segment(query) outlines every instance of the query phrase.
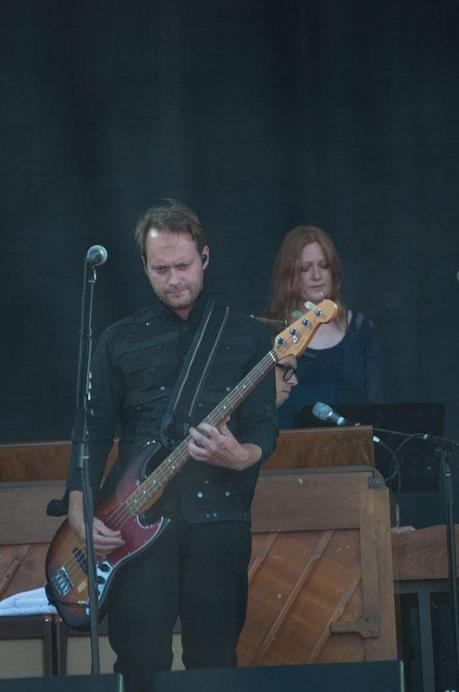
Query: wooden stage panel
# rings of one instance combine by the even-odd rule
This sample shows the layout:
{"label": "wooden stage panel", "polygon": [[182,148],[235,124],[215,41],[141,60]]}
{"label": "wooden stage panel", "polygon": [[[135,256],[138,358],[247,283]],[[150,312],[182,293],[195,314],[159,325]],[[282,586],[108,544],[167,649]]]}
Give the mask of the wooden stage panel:
{"label": "wooden stage panel", "polygon": [[62,521],[62,518],[48,517],[46,513],[47,504],[52,499],[61,497],[64,493],[65,485],[63,481],[38,481],[28,482],[0,483],[1,520],[0,525],[0,544],[5,545],[27,543],[48,543]]}
{"label": "wooden stage panel", "polygon": [[44,585],[44,563],[46,554],[48,547],[48,543],[40,544],[0,545],[0,599],[25,591],[37,588]]}
{"label": "wooden stage panel", "polygon": [[[388,491],[378,473],[370,467],[348,469],[269,471],[260,476],[253,507],[253,552],[249,575],[250,590],[247,618],[238,648],[239,662],[242,666],[265,665],[290,665],[319,662],[389,660],[396,658],[395,614],[390,539]],[[274,498],[277,484],[279,505],[286,507],[287,519],[283,517]],[[293,500],[287,504],[289,494]]]}
{"label": "wooden stage panel", "polygon": [[52,442],[0,445],[0,482],[30,481],[43,480],[57,480],[66,478],[71,449],[70,441]]}
{"label": "wooden stage panel", "polygon": [[318,428],[287,430],[281,431],[278,438],[276,449],[264,465],[263,469],[312,468],[317,468],[358,465],[369,465],[374,466],[373,429],[369,426],[359,426],[357,427]]}
{"label": "wooden stage panel", "polygon": [[[352,658],[330,658],[326,648],[329,641],[328,626],[343,614],[352,620],[356,619],[361,609],[361,601],[357,590],[360,583],[359,552],[358,536],[354,530],[336,532],[287,532],[277,535],[263,561],[263,565],[250,580],[249,628],[244,632],[240,652],[240,665],[286,665],[334,660],[363,660],[364,656],[359,635],[343,635],[352,641]],[[253,538],[253,550],[255,559],[261,549],[265,553],[266,534],[255,534]],[[335,579],[336,569],[340,569],[340,580]]]}
{"label": "wooden stage panel", "polygon": [[[394,581],[402,581],[448,579],[447,534],[447,529],[444,524],[420,529],[392,534],[392,547],[394,563]],[[459,525],[455,525],[455,542],[459,547]],[[457,569],[459,574],[459,550],[457,556]]]}
{"label": "wooden stage panel", "polygon": [[[54,480],[64,480],[67,476],[71,453],[71,444],[69,440],[59,441],[41,442],[17,444],[0,445],[0,483],[7,482],[22,482]],[[107,467],[108,472],[117,454],[117,442],[116,440],[109,456]]]}

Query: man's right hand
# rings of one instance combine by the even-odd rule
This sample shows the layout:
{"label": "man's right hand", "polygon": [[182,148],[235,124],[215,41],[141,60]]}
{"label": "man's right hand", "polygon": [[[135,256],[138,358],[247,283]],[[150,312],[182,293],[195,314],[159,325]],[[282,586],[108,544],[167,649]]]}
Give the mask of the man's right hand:
{"label": "man's right hand", "polygon": [[[102,558],[121,546],[125,543],[119,530],[113,530],[108,527],[99,519],[95,516],[93,524],[93,533],[94,549],[98,558]],[[75,532],[82,543],[85,541],[85,529],[83,509],[83,501],[82,492],[76,490],[69,493],[69,507],[68,520],[71,527]]]}

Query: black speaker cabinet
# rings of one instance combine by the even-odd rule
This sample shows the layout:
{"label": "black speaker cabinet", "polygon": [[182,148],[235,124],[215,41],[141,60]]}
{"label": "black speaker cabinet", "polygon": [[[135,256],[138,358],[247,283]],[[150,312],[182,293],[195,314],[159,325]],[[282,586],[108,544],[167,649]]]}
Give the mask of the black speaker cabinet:
{"label": "black speaker cabinet", "polygon": [[31,615],[19,617],[0,617],[0,678],[34,677],[35,676],[52,675],[53,671],[53,615]]}
{"label": "black speaker cabinet", "polygon": [[196,670],[156,673],[152,692],[217,692],[253,692],[258,689],[267,692],[290,692],[294,691],[315,692],[370,692],[404,692],[403,675],[403,663],[398,661],[388,662],[365,662],[263,667],[253,668]]}
{"label": "black speaker cabinet", "polygon": [[117,674],[105,674],[103,675],[88,675],[66,676],[34,678],[20,678],[0,680],[0,692],[123,692],[123,685],[121,676]]}

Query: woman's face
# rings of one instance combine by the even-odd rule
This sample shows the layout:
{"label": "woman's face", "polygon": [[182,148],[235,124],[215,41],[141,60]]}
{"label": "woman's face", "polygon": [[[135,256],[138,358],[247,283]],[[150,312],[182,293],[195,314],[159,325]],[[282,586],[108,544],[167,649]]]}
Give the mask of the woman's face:
{"label": "woman's face", "polygon": [[332,284],[331,272],[321,246],[318,242],[313,242],[306,244],[303,248],[301,258],[301,274],[302,296],[304,301],[308,300],[313,302],[318,303],[330,295]]}

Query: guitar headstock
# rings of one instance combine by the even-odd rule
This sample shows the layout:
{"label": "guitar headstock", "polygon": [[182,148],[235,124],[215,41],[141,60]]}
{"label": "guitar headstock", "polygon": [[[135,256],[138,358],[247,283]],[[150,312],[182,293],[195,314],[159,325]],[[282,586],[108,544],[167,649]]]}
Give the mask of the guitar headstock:
{"label": "guitar headstock", "polygon": [[327,299],[322,301],[317,305],[309,301],[305,303],[306,312],[294,322],[276,336],[274,342],[274,349],[279,360],[280,359],[290,355],[299,356],[305,351],[315,332],[321,324],[329,322],[334,318],[337,312],[338,308],[334,301]]}

